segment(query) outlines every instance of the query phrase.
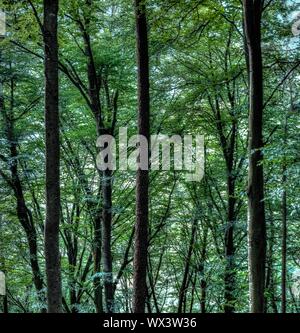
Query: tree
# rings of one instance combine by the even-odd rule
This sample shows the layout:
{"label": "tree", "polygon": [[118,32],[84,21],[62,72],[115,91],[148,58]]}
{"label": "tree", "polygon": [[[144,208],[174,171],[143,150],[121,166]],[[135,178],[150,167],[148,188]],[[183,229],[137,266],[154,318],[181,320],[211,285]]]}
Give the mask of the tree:
{"label": "tree", "polygon": [[263,72],[261,42],[261,20],[264,1],[258,0],[243,0],[244,11],[245,29],[248,50],[249,62],[249,78],[250,86],[249,97],[250,101],[249,120],[249,160],[248,183],[248,208],[249,220],[248,224],[249,268],[250,292],[250,308],[252,313],[259,313],[264,311],[265,266],[266,250],[266,228],[265,215],[264,192],[263,155],[263,87]]}
{"label": "tree", "polygon": [[44,41],[45,88],[45,129],[46,151],[46,212],[45,235],[45,251],[47,284],[48,313],[60,313],[62,309],[61,274],[60,265],[59,238],[60,208],[60,151],[59,128],[59,92],[58,69],[58,50],[57,27],[57,20],[59,4],[57,0],[44,0],[44,23],[42,28]]}
{"label": "tree", "polygon": [[[147,293],[146,272],[147,274],[148,243],[148,204],[149,171],[138,167],[136,178],[136,213],[135,236],[134,265],[134,279],[133,286],[134,290],[133,303],[133,311],[136,313],[143,313],[145,310],[145,302]],[[137,47],[138,86],[138,133],[146,138],[149,145],[150,131],[150,121],[149,117],[150,111],[149,76],[148,38],[146,12],[146,7],[143,0],[135,0],[136,33]]]}
{"label": "tree", "polygon": [[[141,1],[137,9],[146,16],[142,37],[151,30],[151,40],[139,50],[132,30],[136,19],[131,2],[126,0],[112,1],[73,0],[59,3],[59,69],[60,199],[59,241],[62,288],[61,311],[68,313],[130,312],[137,311],[152,313],[184,313],[249,312],[249,281],[248,252],[248,198],[249,84],[251,56],[257,57],[258,52],[249,52],[242,2],[238,0]],[[46,206],[45,185],[45,163],[51,156],[45,154],[44,82],[43,1],[0,1],[0,7],[7,12],[7,36],[0,40],[1,57],[0,70],[0,270],[6,272],[9,313],[37,313],[45,309],[47,285],[44,254]],[[292,39],[295,48],[291,49],[290,13],[296,8],[289,1],[264,1],[262,32],[263,115],[263,145],[256,145],[264,153],[261,162],[250,164],[251,172],[263,163],[263,179],[267,243],[265,288],[255,296],[265,298],[263,312],[299,312],[299,297],[295,281],[299,273],[299,209],[300,205],[299,164],[299,38]],[[97,156],[103,147],[97,147],[96,140],[102,134],[114,135],[118,148],[120,128],[127,127],[128,139],[137,133],[137,68],[145,62],[136,61],[135,53],[144,56],[148,47],[148,64],[139,76],[139,101],[141,120],[146,120],[144,111],[151,111],[151,133],[186,136],[205,135],[205,176],[201,182],[189,182],[185,176],[188,171],[178,170],[173,164],[173,144],[171,148],[170,170],[149,170],[146,192],[143,169],[138,172],[141,186],[136,187],[137,172],[116,163],[116,170],[100,170],[97,166]],[[146,95],[148,99],[147,108],[141,107]],[[136,149],[128,146],[128,155]],[[257,66],[254,74],[257,89]],[[141,228],[136,230],[137,219]],[[254,193],[250,200],[257,200]]]}
{"label": "tree", "polygon": [[[20,158],[18,148],[18,142],[19,140],[16,129],[17,124],[22,118],[22,114],[16,115],[15,107],[18,103],[15,97],[16,91],[17,83],[14,77],[15,71],[12,64],[10,62],[9,67],[12,75],[8,78],[8,84],[10,96],[11,96],[9,106],[6,105],[4,95],[0,94],[0,112],[3,118],[5,134],[9,152],[7,156],[0,154],[0,159],[6,164],[11,176],[9,176],[0,169],[0,174],[14,194],[16,205],[16,214],[21,226],[25,232],[29,250],[30,264],[33,276],[33,280],[38,296],[39,301],[43,304],[45,300],[44,297],[44,284],[43,277],[38,257],[38,239],[36,225],[35,225],[32,212],[26,200],[24,192],[24,186],[21,179],[20,170]],[[35,105],[38,100],[37,98],[33,103],[29,103],[26,108],[28,110]],[[44,313],[45,309],[42,304],[42,310]]]}

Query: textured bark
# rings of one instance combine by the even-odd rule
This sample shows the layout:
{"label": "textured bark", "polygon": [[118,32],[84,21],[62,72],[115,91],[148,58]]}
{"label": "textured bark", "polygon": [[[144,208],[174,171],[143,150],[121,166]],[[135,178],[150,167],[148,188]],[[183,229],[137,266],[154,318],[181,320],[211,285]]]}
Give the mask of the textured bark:
{"label": "textured bark", "polygon": [[236,178],[235,173],[240,170],[234,170],[234,154],[236,142],[236,124],[234,119],[231,129],[231,133],[230,142],[226,145],[226,149],[224,149],[224,155],[226,160],[227,170],[227,225],[225,233],[225,257],[226,261],[224,281],[225,283],[225,291],[224,295],[225,301],[224,309],[225,313],[230,313],[234,312],[235,308],[235,304],[236,298],[234,294],[235,288],[235,271],[234,273],[235,266],[234,255],[235,257],[234,234],[234,229],[236,217],[236,199],[235,194]]}
{"label": "textured bark", "polygon": [[185,267],[184,271],[183,278],[180,289],[179,294],[178,309],[178,313],[182,313],[184,308],[184,302],[186,297],[186,293],[188,285],[188,280],[190,272],[190,265],[192,257],[194,247],[195,243],[197,228],[197,221],[196,218],[193,222],[191,234],[188,251],[187,255],[185,259]]}
{"label": "textured bark", "polygon": [[113,280],[112,265],[111,242],[111,236],[112,214],[112,172],[109,170],[103,171],[102,192],[103,207],[102,222],[102,257],[103,261],[104,283],[106,311],[106,312],[110,313],[114,312],[114,289]]}
{"label": "textured bark", "polygon": [[[94,269],[93,273],[97,275],[98,274],[100,273],[101,259],[101,220],[100,215],[99,213],[95,215],[94,220],[94,232],[93,251]],[[94,301],[97,313],[103,313],[103,304],[102,287],[101,280],[100,276],[96,276],[93,281],[94,287]]]}
{"label": "textured bark", "polygon": [[265,308],[264,312],[267,313],[270,307],[274,313],[278,313],[276,302],[276,284],[274,281],[274,259],[275,233],[274,220],[272,208],[269,203],[268,211],[270,212],[269,221],[269,225],[268,232],[269,230],[268,241],[267,257],[266,262],[267,262],[266,277],[266,293],[267,297],[265,299]]}
{"label": "textured bark", "polygon": [[205,275],[205,268],[207,253],[207,246],[208,232],[208,228],[209,227],[205,226],[203,232],[203,240],[201,254],[199,267],[200,283],[200,309],[201,313],[206,313],[206,301],[207,287],[207,283]]}
{"label": "textured bark", "polygon": [[[68,281],[70,304],[70,311],[73,313],[78,313],[77,306],[79,304],[76,289],[76,268],[78,264],[78,239],[76,234],[78,229],[78,222],[80,218],[80,210],[78,204],[73,204],[72,211],[69,218],[67,216],[67,226],[72,226],[75,235],[72,235],[70,228],[64,227],[62,232],[64,235],[64,243],[66,247],[69,267],[68,268]],[[61,222],[65,223],[63,217]]]}
{"label": "textured bark", "polygon": [[60,206],[60,169],[59,165],[60,161],[59,126],[58,83],[58,52],[57,29],[58,0],[44,0],[44,23],[43,27],[44,47],[45,58],[44,62],[45,70],[45,120],[46,142],[46,213],[45,236],[45,251],[47,284],[48,313],[59,313],[62,309],[61,274],[60,267],[59,238]]}
{"label": "textured bark", "polygon": [[235,180],[231,177],[232,169],[229,174],[227,182],[228,202],[228,210],[227,214],[228,224],[225,234],[225,256],[226,260],[225,275],[224,279],[225,283],[225,295],[224,293],[225,302],[224,309],[225,313],[233,313],[235,308],[234,304],[236,298],[234,294],[235,284],[234,261],[235,250],[234,243],[234,237],[235,211],[235,205],[236,201],[235,196]]}
{"label": "textured bark", "polygon": [[76,307],[77,303],[76,283],[75,270],[75,268],[77,263],[77,259],[72,252],[73,252],[69,247],[67,250],[68,254],[69,274],[69,294],[71,311],[72,313],[76,313],[78,312]]}
{"label": "textured bark", "polygon": [[[146,279],[147,269],[148,235],[148,197],[149,177],[148,170],[144,170],[138,169],[136,177],[136,214],[135,237],[134,262],[133,303],[133,311],[136,313],[143,313],[145,310],[145,304],[147,293]],[[140,0],[135,0],[136,31],[137,49],[138,81],[138,130],[139,134],[147,138],[149,143],[150,131],[149,117],[150,109],[149,82],[149,67],[148,40],[146,10],[144,1]]]}
{"label": "textured bark", "polygon": [[[287,266],[286,268],[287,262],[287,257],[286,253],[287,249],[287,197],[286,190],[284,190],[282,196],[282,261],[281,282],[281,311],[282,313],[286,313],[286,282]],[[285,185],[286,182],[286,178],[287,177],[283,176],[283,181]]]}
{"label": "textured bark", "polygon": [[264,309],[265,269],[266,253],[266,231],[265,218],[264,195],[263,155],[262,151],[263,145],[263,73],[261,43],[261,18],[263,1],[259,0],[243,0],[245,29],[249,59],[250,91],[249,132],[249,164],[248,187],[248,235],[250,298],[250,311],[253,313],[262,313]]}
{"label": "textured bark", "polygon": [[[282,241],[282,259],[281,282],[281,312],[286,314],[286,286],[287,264],[287,213],[288,215],[287,208],[287,173],[286,175],[287,170],[286,157],[284,151],[284,157],[282,169],[282,184],[283,188],[282,197]],[[285,117],[284,132],[284,149],[286,149],[287,141],[288,129],[287,116]]]}

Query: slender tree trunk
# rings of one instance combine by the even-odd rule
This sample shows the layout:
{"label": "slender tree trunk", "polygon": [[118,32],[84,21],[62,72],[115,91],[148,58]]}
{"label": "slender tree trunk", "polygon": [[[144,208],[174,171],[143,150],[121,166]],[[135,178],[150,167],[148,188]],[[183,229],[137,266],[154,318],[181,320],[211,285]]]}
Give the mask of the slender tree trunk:
{"label": "slender tree trunk", "polygon": [[[285,151],[284,152],[284,156],[282,170],[282,184],[283,188],[282,197],[282,250],[282,260],[281,283],[281,312],[286,314],[286,285],[287,263],[287,187],[286,189],[287,181],[287,176],[286,172],[287,172],[286,160]],[[284,131],[284,149],[286,149],[288,129],[287,120],[287,114],[285,118]]]}
{"label": "slender tree trunk", "polygon": [[235,283],[234,260],[235,251],[234,242],[234,235],[235,213],[235,205],[236,201],[235,196],[235,181],[232,176],[232,169],[228,170],[228,174],[229,173],[227,181],[228,203],[228,211],[227,213],[228,223],[225,234],[225,256],[226,260],[225,275],[225,296],[224,294],[225,302],[224,309],[225,313],[230,313],[234,312],[235,307],[234,305],[235,301],[234,288]]}
{"label": "slender tree trunk", "polygon": [[210,102],[211,106],[214,111],[216,120],[216,126],[226,165],[227,177],[227,223],[224,237],[225,241],[225,257],[224,288],[224,301],[225,299],[224,310],[225,313],[233,313],[235,309],[235,302],[236,298],[234,293],[235,287],[235,266],[234,268],[235,261],[234,230],[236,215],[235,181],[236,183],[235,173],[239,170],[234,168],[235,161],[234,158],[234,154],[236,146],[236,137],[237,133],[236,122],[234,118],[234,113],[235,105],[234,94],[230,92],[230,87],[228,87],[228,95],[231,107],[231,115],[232,119],[231,129],[229,138],[227,138],[225,134],[221,116],[221,112],[219,103],[219,99],[217,95],[215,97],[215,106]]}
{"label": "slender tree trunk", "polygon": [[72,254],[68,254],[69,272],[69,286],[68,284],[69,291],[69,295],[71,311],[73,313],[77,313],[78,311],[76,307],[77,303],[76,283],[75,270],[77,260],[74,258]]}
{"label": "slender tree trunk", "polygon": [[62,309],[61,275],[60,266],[59,239],[60,203],[60,169],[59,165],[60,161],[59,126],[58,83],[58,52],[57,29],[58,0],[44,0],[44,19],[43,34],[44,38],[45,68],[45,119],[46,141],[46,213],[45,236],[45,254],[46,264],[47,286],[48,313],[59,313]]}
{"label": "slender tree trunk", "polygon": [[[113,280],[112,265],[111,242],[112,210],[112,189],[111,170],[106,170],[102,172],[102,198],[103,202],[102,215],[101,235],[99,235],[100,230],[95,230],[95,236],[94,240],[100,242],[99,244],[95,244],[96,249],[101,252],[103,265],[104,277],[105,312],[110,313],[114,312],[114,295]],[[99,136],[106,134],[112,134],[109,129],[104,126],[102,119],[102,111],[100,97],[101,76],[97,75],[96,67],[89,33],[90,19],[89,15],[91,11],[93,0],[86,0],[86,4],[88,9],[88,14],[85,19],[85,27],[81,27],[84,41],[85,43],[85,51],[88,62],[87,63],[88,88],[91,107],[96,122],[97,134]],[[102,312],[102,288],[99,279],[95,278],[95,294],[96,308],[97,312]],[[94,266],[100,266],[100,262],[95,261]],[[97,259],[98,255],[93,258]]]}
{"label": "slender tree trunk", "polygon": [[[93,214],[95,214],[94,221],[94,239],[93,250],[94,270],[94,274],[97,274],[96,275],[100,273],[101,259],[101,221],[100,214],[97,213],[97,210],[95,206],[94,209]],[[103,313],[103,304],[102,289],[101,278],[98,276],[96,276],[93,281],[94,287],[94,301],[97,313]]]}
{"label": "slender tree trunk", "polygon": [[263,154],[262,150],[263,146],[263,73],[261,43],[261,18],[263,1],[259,0],[243,0],[244,10],[245,29],[249,58],[250,92],[249,133],[249,164],[248,187],[248,235],[249,267],[250,309],[251,313],[262,313],[264,309],[265,267],[266,249],[266,231],[265,218],[264,195]]}
{"label": "slender tree trunk", "polygon": [[[133,311],[136,313],[144,313],[145,309],[145,304],[147,293],[146,277],[147,271],[148,234],[148,195],[149,179],[148,170],[144,170],[138,169],[136,179],[136,214],[135,237],[134,262],[133,303]],[[135,7],[137,43],[138,82],[138,127],[139,135],[143,135],[149,142],[150,132],[150,124],[149,120],[150,108],[149,83],[149,67],[148,40],[146,10],[145,5],[143,0],[135,0]]]}
{"label": "slender tree trunk", "polygon": [[150,304],[151,302],[151,296],[153,299],[153,303],[155,310],[156,313],[160,313],[159,307],[155,291],[155,284],[153,279],[153,275],[151,262],[149,258],[148,263],[148,274],[149,286],[150,292],[148,296],[149,302]]}
{"label": "slender tree trunk", "polygon": [[200,284],[200,307],[201,313],[206,313],[206,297],[207,283],[205,275],[205,267],[207,251],[207,247],[208,227],[206,226],[204,227],[203,236],[203,241],[201,253],[201,257],[199,266]]}
{"label": "slender tree trunk", "polygon": [[179,293],[178,312],[178,313],[182,313],[184,308],[184,304],[188,282],[189,275],[190,269],[190,264],[193,252],[196,237],[197,227],[197,221],[196,218],[193,222],[191,235],[187,256],[185,259],[185,267],[182,281]]}
{"label": "slender tree trunk", "polygon": [[195,298],[195,294],[197,278],[197,272],[196,269],[193,273],[193,278],[191,280],[192,287],[191,296],[191,300],[189,308],[189,313],[193,313],[194,302]]}
{"label": "slender tree trunk", "polygon": [[[236,199],[235,195],[236,175],[238,172],[238,166],[235,167],[236,162],[235,157],[237,134],[237,125],[235,101],[235,88],[232,89],[230,83],[226,83],[228,100],[230,104],[230,109],[229,113],[231,117],[231,123],[230,136],[226,139],[220,140],[226,142],[225,147],[223,144],[223,152],[227,168],[227,225],[225,233],[225,256],[226,262],[224,283],[225,281],[225,294],[224,292],[225,304],[224,309],[225,313],[233,313],[235,310],[236,297],[235,292],[235,253],[234,236],[236,217]],[[225,54],[225,68],[227,74],[230,64],[230,49],[233,30],[233,26],[231,26],[229,33],[229,37]]]}
{"label": "slender tree trunk", "polygon": [[278,313],[277,307],[275,299],[276,299],[276,292],[274,280],[274,262],[273,258],[274,254],[274,246],[275,236],[274,219],[272,210],[272,206],[268,207],[268,211],[270,212],[269,221],[270,225],[268,229],[270,234],[269,235],[268,249],[267,253],[268,253],[267,257],[266,282],[266,293],[268,296],[265,300],[265,308],[264,312],[267,313],[269,308],[269,303],[274,313]]}
{"label": "slender tree trunk", "polygon": [[201,292],[200,299],[200,310],[202,314],[206,313],[206,297],[207,283],[205,279],[203,278],[201,278],[200,283]]}
{"label": "slender tree trunk", "polygon": [[106,313],[114,313],[114,293],[113,280],[112,265],[111,242],[111,235],[112,213],[112,171],[110,170],[103,171],[102,192],[103,207],[102,236],[102,256],[103,260],[104,282]]}
{"label": "slender tree trunk", "polygon": [[[77,303],[78,297],[77,299],[76,282],[76,275],[77,259],[78,249],[76,236],[72,236],[69,229],[67,228],[62,232],[64,232],[66,241],[65,240],[65,245],[67,250],[68,264],[69,265],[68,270],[68,287],[69,291],[70,307],[72,313],[76,313],[78,312],[77,307]],[[75,217],[79,218],[79,214]],[[74,232],[76,232],[75,229]]]}

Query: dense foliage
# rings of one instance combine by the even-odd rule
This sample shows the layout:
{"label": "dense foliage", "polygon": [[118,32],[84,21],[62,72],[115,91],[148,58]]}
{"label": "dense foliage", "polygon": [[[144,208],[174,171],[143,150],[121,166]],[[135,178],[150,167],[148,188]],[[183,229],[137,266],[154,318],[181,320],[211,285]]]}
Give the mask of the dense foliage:
{"label": "dense foliage", "polygon": [[[205,175],[201,182],[187,182],[183,171],[150,171],[149,237],[146,311],[151,312],[223,312],[226,305],[237,312],[249,312],[247,220],[248,123],[249,87],[241,2],[237,0],[216,1],[203,0],[148,0],[147,7],[150,61],[151,133],[205,135]],[[87,93],[88,82],[86,46],[82,30],[88,32],[96,71],[101,80],[100,97],[104,126],[111,123],[114,111],[116,115],[115,137],[120,127],[127,127],[129,136],[135,134],[137,129],[136,47],[133,6],[130,0],[98,1],[71,0],[61,1],[59,13],[60,121],[61,159],[61,204],[60,245],[64,312],[101,312],[105,307],[103,284],[105,274],[98,257],[97,219],[102,209],[102,175],[96,167],[97,128]],[[45,307],[44,223],[45,219],[45,178],[43,47],[39,21],[43,18],[42,1],[22,1],[1,1],[0,6],[7,14],[7,35],[0,42],[0,269],[6,273],[9,312],[41,312]],[[292,16],[297,7],[292,1],[265,1],[262,23],[262,37],[264,80],[264,159],[267,248],[265,307],[267,312],[280,312],[282,297],[282,255],[287,257],[286,274],[287,312],[300,312],[300,295],[297,285],[300,270],[299,251],[300,204],[299,161],[299,38],[291,35]],[[132,312],[133,257],[135,210],[135,171],[116,170],[113,175],[112,210],[113,217],[111,237],[115,312]],[[26,207],[28,224],[21,223],[16,206],[22,196]],[[233,252],[231,256],[225,255],[229,227],[233,227]],[[285,217],[287,222],[287,249],[282,248],[282,222]],[[231,297],[225,297],[225,276],[230,278]],[[36,255],[30,248],[30,241],[36,237]],[[227,183],[233,179],[234,189],[229,193]],[[22,193],[15,188],[16,176]],[[232,216],[227,212],[233,203]],[[232,165],[227,164],[232,157]]]}

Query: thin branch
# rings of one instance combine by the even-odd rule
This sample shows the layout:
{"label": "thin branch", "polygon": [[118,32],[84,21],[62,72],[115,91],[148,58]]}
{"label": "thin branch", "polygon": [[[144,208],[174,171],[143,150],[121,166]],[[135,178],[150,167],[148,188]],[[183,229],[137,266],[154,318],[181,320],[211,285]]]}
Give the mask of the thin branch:
{"label": "thin branch", "polygon": [[276,87],[271,94],[267,99],[263,106],[263,108],[264,110],[270,101],[271,101],[275,94],[278,90],[284,83],[289,77],[293,72],[293,71],[297,69],[297,68],[300,64],[300,61],[298,61],[284,77]]}
{"label": "thin branch", "polygon": [[42,21],[40,19],[37,11],[31,0],[27,0],[29,3],[32,9],[37,22],[41,30],[41,32],[44,36],[44,27]]}

